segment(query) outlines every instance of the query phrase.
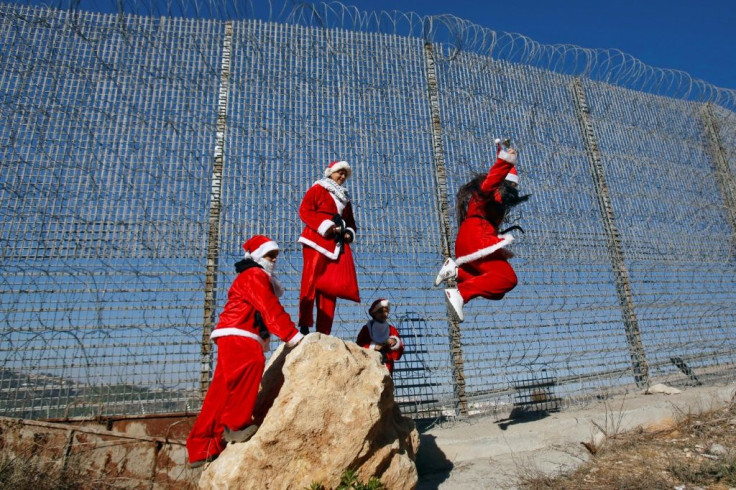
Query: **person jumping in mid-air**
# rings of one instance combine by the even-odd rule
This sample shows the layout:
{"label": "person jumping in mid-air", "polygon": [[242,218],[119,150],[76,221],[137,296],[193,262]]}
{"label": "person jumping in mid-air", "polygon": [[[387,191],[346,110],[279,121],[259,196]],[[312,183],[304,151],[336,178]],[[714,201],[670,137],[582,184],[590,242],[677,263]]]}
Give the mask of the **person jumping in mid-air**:
{"label": "person jumping in mid-air", "polygon": [[508,261],[514,254],[507,248],[515,238],[509,233],[499,233],[499,229],[510,208],[528,199],[528,195],[519,197],[516,167],[517,155],[513,148],[501,148],[500,140],[496,140],[497,150],[497,159],[486,175],[479,174],[458,189],[456,209],[459,229],[455,245],[455,260],[447,258],[435,280],[435,286],[449,279],[456,279],[457,287],[445,289],[446,299],[458,322],[464,321],[463,305],[477,296],[493,300],[500,300],[517,285],[517,276]]}

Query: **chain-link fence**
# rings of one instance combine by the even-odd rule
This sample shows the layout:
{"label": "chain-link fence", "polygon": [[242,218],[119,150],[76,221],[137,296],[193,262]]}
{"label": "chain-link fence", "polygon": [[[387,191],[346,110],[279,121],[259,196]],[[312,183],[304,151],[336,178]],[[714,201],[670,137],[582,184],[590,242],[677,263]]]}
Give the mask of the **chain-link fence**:
{"label": "chain-link fence", "polygon": [[[269,234],[283,247],[277,271],[284,286],[286,311],[296,315],[301,267],[299,203],[329,161],[345,158],[353,168],[350,188],[358,226],[355,254],[363,304],[339,301],[333,334],[354,341],[374,298],[387,297],[395,305],[391,315],[408,348],[395,373],[396,399],[415,417],[488,413],[523,403],[566,403],[658,382],[697,383],[728,379],[736,362],[736,122],[733,91],[716,88],[682,73],[651,68],[622,53],[542,45],[522,36],[495,32],[452,17],[424,17],[399,13],[368,14],[337,4],[270,6],[265,16],[212,0],[206,12],[178,13],[120,4],[109,13],[0,4],[0,209],[2,274],[0,296],[0,414],[36,418],[196,411],[215,359],[207,337],[225,300],[244,239],[255,233]],[[454,193],[475,172],[485,172],[494,159],[494,138],[505,136],[518,148],[522,193],[533,194],[510,218],[526,232],[517,235],[512,262],[521,283],[503,301],[470,301],[462,325],[449,320],[442,290],[432,286],[434,276],[455,242]]]}

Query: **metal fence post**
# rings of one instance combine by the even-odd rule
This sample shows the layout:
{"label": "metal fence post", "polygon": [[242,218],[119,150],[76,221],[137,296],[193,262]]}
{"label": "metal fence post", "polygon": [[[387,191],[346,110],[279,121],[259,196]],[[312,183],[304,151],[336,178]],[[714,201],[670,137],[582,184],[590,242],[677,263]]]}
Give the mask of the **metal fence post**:
{"label": "metal fence post", "polygon": [[574,102],[577,115],[598,201],[601,216],[607,239],[607,246],[615,279],[615,284],[622,310],[623,319],[635,382],[639,387],[648,386],[648,367],[642,343],[633,301],[628,273],[625,263],[617,229],[609,192],[595,134],[583,87],[579,78],[575,78],[573,82]]}
{"label": "metal fence post", "polygon": [[[432,132],[434,173],[437,192],[436,196],[437,210],[441,233],[440,237],[442,253],[445,258],[451,257],[450,217],[447,188],[446,171],[442,138],[442,128],[440,115],[439,98],[433,48],[431,43],[427,42],[424,45],[424,53],[431,117],[431,126]],[[454,389],[454,393],[457,401],[459,413],[465,417],[468,413],[467,400],[465,388],[464,367],[462,351],[461,334],[458,324],[450,313],[448,305],[448,314],[450,349]]]}
{"label": "metal fence post", "polygon": [[715,179],[721,192],[724,202],[724,213],[732,228],[731,247],[731,252],[732,256],[736,256],[736,181],[730,169],[721,140],[716,120],[710,102],[702,106],[701,111],[704,123],[706,135],[709,142],[710,155],[712,156],[715,168]]}
{"label": "metal fence post", "polygon": [[216,301],[217,278],[219,259],[219,232],[220,220],[225,137],[227,126],[227,108],[229,88],[233,32],[233,22],[229,21],[225,23],[225,33],[223,45],[217,115],[214,155],[214,162],[211,178],[211,190],[206,268],[204,314],[201,347],[200,394],[203,400],[210,383],[212,366],[212,347],[210,337],[214,324]]}

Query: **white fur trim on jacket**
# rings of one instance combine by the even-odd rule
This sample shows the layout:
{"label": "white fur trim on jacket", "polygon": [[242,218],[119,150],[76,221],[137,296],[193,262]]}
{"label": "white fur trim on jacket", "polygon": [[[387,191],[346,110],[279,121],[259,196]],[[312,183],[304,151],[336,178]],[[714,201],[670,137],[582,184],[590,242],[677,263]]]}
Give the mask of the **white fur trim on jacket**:
{"label": "white fur trim on jacket", "polygon": [[[250,338],[259,342],[265,351],[269,350],[270,343],[269,339],[263,339],[257,334],[242,329],[231,327],[219,328],[214,330],[210,336],[212,340],[222,337],[229,336],[237,336]],[[294,347],[305,336],[298,331],[286,344],[289,347]]]}
{"label": "white fur trim on jacket", "polygon": [[335,251],[331,252],[312,241],[303,237],[298,238],[298,242],[308,246],[316,250],[325,256],[332,260],[336,260],[339,256],[341,249],[341,245],[337,244]]}
{"label": "white fur trim on jacket", "polygon": [[392,350],[399,350],[400,346],[401,348],[403,344],[402,341],[398,337],[394,336],[390,336],[389,339],[395,339],[396,343],[395,344],[391,349]]}
{"label": "white fur trim on jacket", "polygon": [[510,163],[515,164],[517,161],[517,154],[513,154],[509,153],[505,150],[503,150],[498,154],[498,158]]}
{"label": "white fur trim on jacket", "polygon": [[219,328],[214,330],[211,334],[210,338],[214,340],[221,337],[230,336],[237,336],[250,338],[255,340],[259,342],[265,351],[269,348],[270,343],[266,340],[262,339],[259,335],[242,329],[231,327],[224,328]]}
{"label": "white fur trim on jacket", "polygon": [[476,251],[470,254],[456,258],[456,264],[459,266],[463,264],[469,263],[479,259],[490,255],[500,249],[509,246],[514,241],[514,237],[511,234],[499,235],[502,240],[493,245]]}

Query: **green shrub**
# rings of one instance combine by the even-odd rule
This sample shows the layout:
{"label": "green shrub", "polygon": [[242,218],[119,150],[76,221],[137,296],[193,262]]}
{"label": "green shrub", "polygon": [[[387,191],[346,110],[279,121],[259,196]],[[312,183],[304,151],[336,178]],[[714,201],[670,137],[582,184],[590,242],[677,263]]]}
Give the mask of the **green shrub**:
{"label": "green shrub", "polygon": [[[372,476],[367,483],[360,482],[355,471],[356,470],[346,469],[341,477],[341,481],[336,490],[385,490],[385,488],[378,478]],[[317,483],[312,483],[308,490],[326,490],[323,484]]]}

